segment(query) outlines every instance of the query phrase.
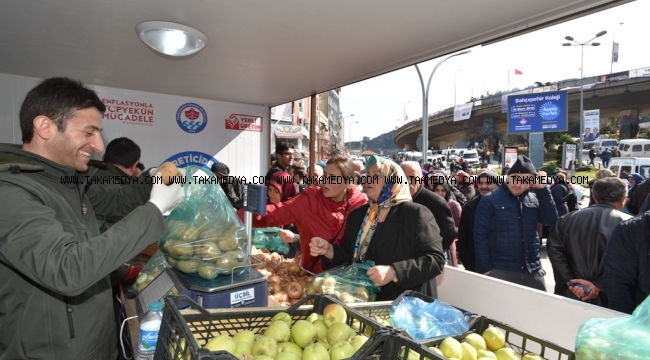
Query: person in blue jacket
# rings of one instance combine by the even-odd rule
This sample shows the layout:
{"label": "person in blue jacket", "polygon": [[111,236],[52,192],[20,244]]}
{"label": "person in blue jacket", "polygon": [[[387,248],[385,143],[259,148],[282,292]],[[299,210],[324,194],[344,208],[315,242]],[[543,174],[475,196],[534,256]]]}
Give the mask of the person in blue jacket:
{"label": "person in blue jacket", "polygon": [[[541,242],[537,232],[537,224],[554,225],[558,218],[557,211],[546,182],[546,173],[542,171],[538,172],[528,157],[520,155],[508,174],[507,182],[483,197],[476,210],[474,232],[476,267],[476,272],[492,277],[545,291],[546,287],[543,277],[545,273],[541,265],[539,253]],[[534,189],[535,195],[528,191]]]}

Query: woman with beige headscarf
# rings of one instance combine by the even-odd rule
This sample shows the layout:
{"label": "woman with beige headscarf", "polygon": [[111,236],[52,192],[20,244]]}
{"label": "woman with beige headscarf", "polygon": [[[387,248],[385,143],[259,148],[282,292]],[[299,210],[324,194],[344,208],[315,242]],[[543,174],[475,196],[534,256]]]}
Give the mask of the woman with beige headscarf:
{"label": "woman with beige headscarf", "polygon": [[400,166],[390,160],[374,156],[368,159],[366,166],[365,189],[370,202],[352,211],[349,216],[343,239],[339,245],[333,245],[323,239],[316,237],[312,238],[310,245],[311,256],[324,256],[323,265],[331,267],[346,263],[361,262],[372,259],[376,265],[367,272],[369,279],[382,289],[377,296],[377,301],[394,300],[405,290],[414,290],[432,297],[437,297],[435,277],[441,273],[445,262],[442,247],[442,241],[437,223],[431,212],[424,206],[413,203],[410,194],[408,181]]}

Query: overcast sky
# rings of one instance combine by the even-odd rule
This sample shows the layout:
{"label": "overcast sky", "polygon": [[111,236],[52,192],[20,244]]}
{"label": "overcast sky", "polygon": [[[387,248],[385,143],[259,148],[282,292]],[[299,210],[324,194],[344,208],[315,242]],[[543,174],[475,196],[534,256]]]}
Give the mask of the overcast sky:
{"label": "overcast sky", "polygon": [[[601,43],[598,47],[584,46],[584,77],[606,74],[610,72],[613,35],[619,44],[619,62],[613,64],[613,72],[650,67],[650,39],[648,25],[648,15],[650,11],[650,0],[638,0],[630,3],[488,46],[471,48],[471,53],[450,59],[440,66],[433,77],[429,99],[429,113],[454,106],[454,96],[457,104],[468,102],[470,98],[506,90],[508,86],[508,73],[510,73],[510,88],[523,88],[537,81],[548,82],[580,77],[580,47],[563,47],[564,37],[569,35],[579,42],[585,42],[604,29],[608,33],[593,41]],[[402,125],[405,109],[410,121],[422,117],[422,93],[416,67],[412,66],[342,88],[340,106],[343,116],[355,115],[346,119],[345,141],[360,140],[364,136],[375,137]],[[426,85],[429,76],[440,58],[419,64]],[[521,71],[524,75],[514,75],[514,69]]]}

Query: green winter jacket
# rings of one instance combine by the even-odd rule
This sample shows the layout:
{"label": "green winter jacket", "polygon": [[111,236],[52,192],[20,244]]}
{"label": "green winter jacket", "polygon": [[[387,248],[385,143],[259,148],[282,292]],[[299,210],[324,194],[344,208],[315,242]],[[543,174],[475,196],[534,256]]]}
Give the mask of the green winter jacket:
{"label": "green winter jacket", "polygon": [[[167,227],[158,208],[148,201],[151,185],[123,187],[94,184],[87,188],[70,180],[77,177],[76,171],[10,145],[0,145],[0,359],[115,359],[117,355],[117,341],[108,274],[167,233]],[[128,214],[123,220],[101,235],[95,217],[95,212],[106,215]]]}

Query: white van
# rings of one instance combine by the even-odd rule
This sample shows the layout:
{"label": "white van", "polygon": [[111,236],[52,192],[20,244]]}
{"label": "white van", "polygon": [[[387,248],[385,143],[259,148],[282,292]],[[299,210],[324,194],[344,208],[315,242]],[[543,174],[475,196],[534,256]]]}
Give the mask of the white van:
{"label": "white van", "polygon": [[614,147],[618,146],[618,143],[616,139],[600,139],[596,147],[598,154],[601,154],[604,150],[608,149],[606,150],[612,151]]}
{"label": "white van", "polygon": [[474,167],[479,165],[479,155],[476,149],[467,149],[465,150],[461,150],[461,154],[459,155],[465,160],[463,161],[467,161],[470,167]]}
{"label": "white van", "polygon": [[650,158],[641,158],[631,157],[629,158],[612,158],[609,165],[609,169],[618,177],[622,179],[627,179],[631,173],[637,173],[646,178],[650,178]]}
{"label": "white van", "polygon": [[621,157],[650,157],[650,139],[628,139],[619,141],[619,150],[621,153]]}
{"label": "white van", "polygon": [[459,150],[455,149],[443,149],[441,154],[445,156],[447,161],[458,160],[459,158]]}

